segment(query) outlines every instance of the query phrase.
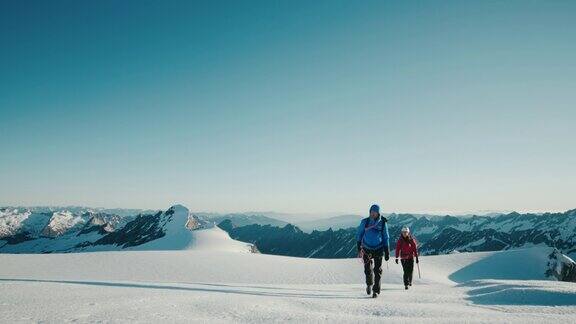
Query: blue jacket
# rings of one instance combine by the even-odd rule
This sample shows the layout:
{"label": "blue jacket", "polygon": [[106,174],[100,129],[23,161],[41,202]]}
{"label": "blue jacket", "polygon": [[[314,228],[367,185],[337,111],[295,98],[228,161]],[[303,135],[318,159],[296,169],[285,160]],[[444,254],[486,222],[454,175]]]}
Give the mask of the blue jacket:
{"label": "blue jacket", "polygon": [[[389,248],[389,235],[387,223],[383,221],[383,217],[381,215],[378,219],[374,220],[371,218],[363,219],[360,224],[357,231],[357,242],[361,242],[361,245],[369,249],[378,249],[384,247]],[[365,223],[368,221],[368,224]]]}

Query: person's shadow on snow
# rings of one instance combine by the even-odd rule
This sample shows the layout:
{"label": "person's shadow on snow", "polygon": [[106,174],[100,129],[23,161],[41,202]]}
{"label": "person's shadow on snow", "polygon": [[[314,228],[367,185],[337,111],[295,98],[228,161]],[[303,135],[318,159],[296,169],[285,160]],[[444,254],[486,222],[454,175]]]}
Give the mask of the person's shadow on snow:
{"label": "person's shadow on snow", "polygon": [[178,283],[183,286],[166,283],[157,283],[153,284],[147,283],[136,283],[132,282],[128,283],[118,282],[94,281],[66,280],[30,279],[16,279],[1,278],[0,282],[20,282],[43,283],[68,284],[78,285],[101,286],[128,288],[151,289],[168,290],[198,292],[217,293],[234,294],[271,297],[294,298],[334,299],[345,299],[349,300],[360,299],[364,299],[367,297],[353,296],[348,296],[347,291],[337,290],[322,290],[291,288],[268,286],[240,286],[220,284],[194,283]]}

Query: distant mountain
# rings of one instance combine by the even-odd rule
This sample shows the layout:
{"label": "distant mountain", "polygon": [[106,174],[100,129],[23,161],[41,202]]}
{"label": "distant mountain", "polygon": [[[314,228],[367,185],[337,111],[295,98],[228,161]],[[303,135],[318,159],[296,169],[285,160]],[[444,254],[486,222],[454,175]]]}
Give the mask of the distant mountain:
{"label": "distant mountain", "polygon": [[[225,230],[232,238],[254,244],[263,253],[316,258],[342,258],[355,256],[356,227],[362,217],[352,215],[325,219],[325,223],[307,223],[314,226],[331,226],[328,230],[303,231],[298,227],[260,214],[232,214],[207,217],[190,213],[184,206],[176,205],[165,211],[126,216],[79,208],[70,210],[62,209],[48,210],[44,209],[0,208],[0,253],[40,253],[138,249],[177,249],[187,245],[191,241],[190,231],[213,226],[215,220],[220,220],[219,227]],[[570,257],[576,256],[576,209],[562,213],[524,214],[514,213],[496,216],[474,216],[466,217],[413,215],[409,214],[388,214],[392,249],[403,225],[409,226],[419,242],[421,254],[444,254],[456,252],[493,251],[535,246],[554,247]],[[336,229],[348,225],[352,227]]]}
{"label": "distant mountain", "polygon": [[70,252],[104,250],[116,250],[141,246],[146,249],[177,249],[186,246],[190,241],[189,231],[196,229],[210,227],[214,223],[190,214],[186,208],[180,205],[176,205],[163,212],[159,211],[153,214],[141,214],[134,216],[123,216],[75,209],[76,212],[65,210],[38,212],[38,209],[0,208],[0,253],[37,253]]}
{"label": "distant mountain", "polygon": [[194,214],[209,219],[217,219],[223,220],[227,218],[241,216],[241,215],[250,216],[261,216],[266,219],[283,222],[281,226],[289,223],[292,224],[298,224],[302,222],[307,222],[313,220],[325,219],[341,215],[343,213],[286,213],[266,211],[249,211],[247,212],[221,213],[209,212],[194,212]]}
{"label": "distant mountain", "polygon": [[302,231],[307,232],[311,232],[315,230],[322,231],[332,228],[334,230],[340,229],[344,229],[357,226],[363,217],[358,215],[340,215],[342,216],[337,216],[309,221],[297,222],[295,225],[299,227]]}
{"label": "distant mountain", "polygon": [[287,222],[270,217],[261,214],[243,213],[231,213],[229,214],[222,214],[212,215],[209,219],[217,224],[225,220],[230,219],[235,226],[243,226],[255,224],[260,225],[270,225],[275,226],[282,227],[288,224]]}
{"label": "distant mountain", "polygon": [[[340,229],[344,229],[352,227],[356,227],[363,218],[367,217],[367,215],[363,216],[352,214],[347,215],[342,215],[316,219],[296,222],[291,222],[305,232],[311,232],[314,230],[322,231],[331,228],[334,230]],[[453,217],[464,218],[477,216],[494,217],[502,215],[505,213],[490,211],[482,211],[481,213],[475,214],[464,214],[455,216]],[[399,214],[402,215],[409,215],[416,218],[420,218],[424,217],[428,219],[434,219],[438,217],[445,217],[440,215],[428,214]],[[382,214],[386,217],[394,217],[398,214]]]}
{"label": "distant mountain", "polygon": [[254,244],[261,253],[291,256],[318,258],[345,258],[355,255],[355,238],[351,235],[350,230],[339,230],[315,231],[310,234],[305,233],[295,226],[290,224],[281,227],[277,227],[269,225],[260,225],[254,224],[245,226],[235,227],[231,220],[225,220],[217,226],[228,232],[231,238],[241,241]]}
{"label": "distant mountain", "polygon": [[140,214],[154,214],[160,210],[146,209],[139,209],[117,208],[102,208],[96,207],[74,206],[36,206],[30,207],[8,206],[0,207],[0,210],[8,210],[22,212],[42,213],[49,214],[56,212],[69,212],[74,214],[93,213],[111,214],[123,217],[126,216],[134,216]]}
{"label": "distant mountain", "polygon": [[[409,226],[420,243],[421,254],[445,254],[455,252],[493,251],[534,246],[538,245],[558,248],[568,255],[576,254],[576,209],[562,213],[526,214],[513,213],[497,216],[478,216],[464,217],[442,216],[416,216],[409,214],[392,214],[388,216],[391,239],[391,248],[395,248],[395,242],[403,225]],[[241,227],[228,223],[220,223],[220,227],[229,232],[230,236],[235,239],[255,244],[262,253],[267,253],[305,257],[332,258],[356,256],[355,245],[356,228],[320,231],[304,232],[295,226],[278,227],[253,225]]]}

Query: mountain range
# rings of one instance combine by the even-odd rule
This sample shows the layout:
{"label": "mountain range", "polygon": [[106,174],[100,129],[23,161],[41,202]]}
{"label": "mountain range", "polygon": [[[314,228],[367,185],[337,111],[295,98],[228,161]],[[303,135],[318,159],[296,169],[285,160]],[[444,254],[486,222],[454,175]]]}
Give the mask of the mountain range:
{"label": "mountain range", "polygon": [[[306,229],[259,213],[212,214],[190,213],[185,207],[178,205],[163,211],[140,211],[132,216],[121,210],[114,214],[109,210],[74,207],[69,209],[65,207],[57,208],[38,207],[34,208],[0,208],[0,253],[40,253],[94,251],[143,248],[162,238],[171,236],[169,226],[178,217],[177,223],[189,230],[211,227],[216,223],[234,239],[252,244],[262,253],[313,258],[347,258],[356,256],[356,225],[361,220],[361,216],[349,215],[305,222],[302,226]],[[420,244],[420,252],[425,255],[445,254],[460,252],[491,251],[504,250],[535,246],[554,247],[571,256],[576,255],[576,209],[561,213],[528,214],[510,213],[502,215],[459,217],[404,214],[387,214],[392,249],[402,226],[409,226]]]}
{"label": "mountain range", "polygon": [[[391,249],[395,247],[395,239],[399,237],[401,226],[408,226],[419,242],[421,253],[427,255],[445,254],[459,252],[496,251],[535,246],[545,246],[557,248],[570,255],[576,254],[576,209],[561,213],[527,214],[512,213],[496,216],[478,216],[464,217],[442,216],[419,216],[408,214],[391,214],[387,216],[391,241]],[[232,219],[219,223],[220,227],[228,232],[232,238],[255,244],[262,253],[321,258],[336,258],[355,257],[356,228],[317,230],[307,233],[293,225],[278,227],[257,224],[238,226]]]}
{"label": "mountain range", "polygon": [[165,211],[159,211],[152,213],[142,213],[132,216],[123,216],[81,208],[69,210],[59,208],[54,210],[11,208],[0,208],[0,253],[43,253],[117,250],[133,248],[148,249],[180,249],[190,242],[188,231],[213,226],[213,222],[191,215],[186,207],[176,204]]}

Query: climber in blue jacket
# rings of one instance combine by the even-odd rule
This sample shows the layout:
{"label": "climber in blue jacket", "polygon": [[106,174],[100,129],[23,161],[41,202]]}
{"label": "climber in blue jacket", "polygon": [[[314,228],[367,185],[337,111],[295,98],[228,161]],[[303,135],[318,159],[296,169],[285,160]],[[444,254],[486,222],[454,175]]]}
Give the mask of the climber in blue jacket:
{"label": "climber in blue jacket", "polygon": [[[389,235],[387,223],[387,219],[380,215],[380,210],[379,206],[375,204],[370,207],[370,216],[362,220],[358,228],[357,235],[357,243],[358,255],[363,259],[364,265],[364,272],[366,276],[366,291],[368,295],[372,294],[372,298],[376,298],[380,292],[380,283],[382,271],[382,256],[387,262],[389,259]],[[374,269],[372,269],[372,259],[374,262]]]}

